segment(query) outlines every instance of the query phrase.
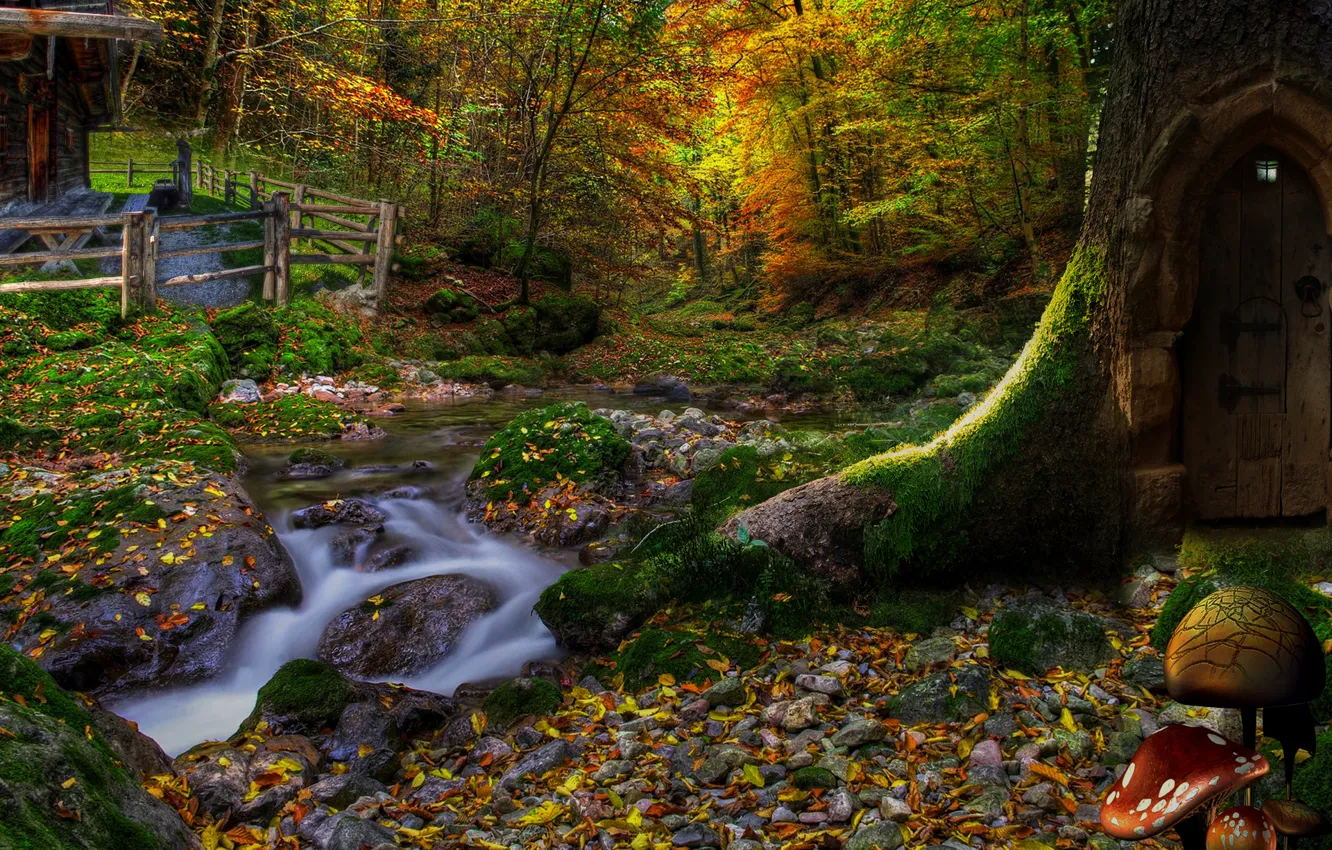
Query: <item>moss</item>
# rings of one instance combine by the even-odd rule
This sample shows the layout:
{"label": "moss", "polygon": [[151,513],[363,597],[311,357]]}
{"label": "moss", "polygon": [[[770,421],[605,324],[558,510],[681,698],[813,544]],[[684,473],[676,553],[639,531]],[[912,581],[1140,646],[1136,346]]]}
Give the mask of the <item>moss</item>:
{"label": "moss", "polygon": [[812,766],[808,766],[795,770],[791,776],[791,784],[800,790],[807,791],[815,789],[832,789],[837,787],[838,783],[837,777],[830,771],[826,769]]}
{"label": "moss", "polygon": [[0,304],[23,313],[47,327],[58,330],[66,330],[80,325],[95,324],[109,330],[118,327],[121,321],[120,314],[119,296],[96,290],[82,290],[0,295]]}
{"label": "moss", "polygon": [[630,625],[640,622],[657,607],[657,592],[647,582],[642,564],[608,562],[566,572],[554,583],[543,591],[533,609],[563,644],[570,646],[607,648],[600,638],[607,626],[618,618],[623,618]]}
{"label": "moss", "polygon": [[295,659],[282,665],[258,692],[254,709],[251,714],[241,725],[241,731],[250,728],[263,716],[284,718],[289,726],[316,731],[333,726],[346,708],[351,692],[348,682],[336,669],[326,663],[310,659]]}
{"label": "moss", "polygon": [[972,408],[946,432],[925,445],[900,449],[857,463],[843,472],[848,482],[889,490],[898,506],[893,516],[866,531],[864,565],[870,576],[884,580],[908,565],[925,572],[945,570],[957,562],[965,550],[974,509],[982,493],[1005,465],[1020,457],[1033,429],[1056,405],[1056,401],[1078,393],[1080,361],[1088,343],[1091,310],[1103,297],[1105,284],[1103,256],[1098,249],[1080,248],[1072,257],[1034,336],[1005,378],[984,402]]}
{"label": "moss", "polygon": [[560,481],[595,482],[614,477],[628,454],[629,445],[617,432],[609,420],[592,414],[584,403],[557,403],[520,414],[487,442],[468,481],[481,483],[487,499],[497,501],[534,497],[543,487]]}
{"label": "moss", "polygon": [[275,440],[288,441],[332,439],[341,435],[345,426],[358,418],[345,412],[334,403],[322,401],[302,394],[290,394],[273,401],[247,405],[231,404],[212,404],[208,410],[215,422],[233,432],[253,440]]}
{"label": "moss", "polygon": [[866,624],[878,628],[891,628],[902,633],[929,634],[935,627],[947,625],[957,613],[959,605],[959,595],[953,591],[941,591],[913,588],[897,588],[873,604]]}
{"label": "moss", "polygon": [[9,450],[14,450],[26,447],[39,447],[55,441],[59,438],[58,432],[53,428],[41,426],[33,427],[25,425],[11,418],[5,417],[0,417],[0,449]]}
{"label": "moss", "polygon": [[736,511],[752,506],[801,483],[801,478],[784,476],[780,481],[764,474],[756,448],[748,445],[730,447],[724,452],[716,465],[695,477],[691,495],[691,504],[696,512],[721,519]]}
{"label": "moss", "polygon": [[72,330],[53,333],[45,339],[45,346],[54,351],[70,351],[88,348],[98,343],[98,338],[90,333],[78,330]]}
{"label": "moss", "polygon": [[661,674],[671,675],[678,681],[700,683],[716,680],[719,674],[708,665],[709,660],[725,659],[744,668],[753,668],[760,660],[760,650],[751,638],[726,634],[718,629],[709,627],[698,631],[666,629],[646,629],[631,639],[624,648],[610,656],[626,687],[637,689],[656,683]]}
{"label": "moss", "polygon": [[335,375],[360,366],[366,359],[360,348],[362,340],[359,328],[348,319],[311,300],[302,299],[294,302],[288,307],[275,312],[274,318],[280,329],[280,340],[276,363],[282,374],[293,378],[302,375]]}
{"label": "moss", "polygon": [[234,373],[239,377],[267,381],[275,365],[279,340],[279,330],[271,311],[264,306],[253,302],[248,302],[219,314],[211,322],[213,332],[226,353]]}
{"label": "moss", "polygon": [[301,447],[290,453],[287,460],[292,464],[307,464],[329,466],[337,466],[341,464],[341,460],[336,456],[321,449],[310,447]]}
{"label": "moss", "polygon": [[562,695],[558,686],[541,679],[519,679],[502,684],[489,694],[484,701],[482,707],[490,727],[496,730],[506,730],[517,718],[528,715],[545,716],[554,713],[561,703]]}
{"label": "moss", "polygon": [[432,370],[443,378],[472,383],[484,383],[497,388],[509,385],[530,386],[540,386],[546,380],[546,374],[541,365],[528,360],[510,357],[484,356],[468,356],[446,362],[432,363]]}
{"label": "moss", "polygon": [[4,682],[3,690],[6,695],[11,697],[16,694],[23,696],[30,709],[59,721],[81,732],[92,723],[92,716],[75,698],[61,688],[47,672],[18,653],[7,644],[0,643],[0,682]]}

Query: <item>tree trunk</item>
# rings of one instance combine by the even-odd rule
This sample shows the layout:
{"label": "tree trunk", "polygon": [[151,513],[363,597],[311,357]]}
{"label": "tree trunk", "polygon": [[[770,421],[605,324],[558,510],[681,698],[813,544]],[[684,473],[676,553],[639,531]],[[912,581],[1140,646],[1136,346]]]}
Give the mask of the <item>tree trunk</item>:
{"label": "tree trunk", "polygon": [[933,442],[876,456],[832,476],[796,488],[735,516],[721,531],[735,538],[740,527],[844,590],[905,574],[948,574],[950,582],[997,567],[1084,578],[1118,569],[1131,549],[1169,542],[1187,514],[1178,444],[1180,383],[1175,340],[1191,332],[1202,213],[1224,171],[1259,142],[1275,145],[1304,166],[1324,197],[1332,193],[1332,169],[1321,160],[1332,143],[1332,114],[1323,82],[1332,72],[1332,15],[1311,4],[1264,0],[1236,4],[1228,0],[1127,0],[1121,4],[1093,179],[1080,238],[1035,334],[1000,386]]}

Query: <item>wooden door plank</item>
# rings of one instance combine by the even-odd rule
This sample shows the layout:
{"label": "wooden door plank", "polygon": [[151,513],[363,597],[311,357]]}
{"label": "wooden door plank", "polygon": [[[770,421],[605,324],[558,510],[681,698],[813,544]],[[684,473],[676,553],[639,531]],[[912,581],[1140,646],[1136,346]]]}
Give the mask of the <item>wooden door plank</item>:
{"label": "wooden door plank", "polygon": [[1218,403],[1217,388],[1219,380],[1228,367],[1226,350],[1220,334],[1220,312],[1234,308],[1238,294],[1241,211],[1240,180],[1237,167],[1225,173],[1206,212],[1201,233],[1198,291],[1189,329],[1181,343],[1182,388],[1181,457],[1186,469],[1185,479],[1194,515],[1202,519],[1227,518],[1236,516],[1236,423]]}
{"label": "wooden door plank", "polygon": [[1232,417],[1237,423],[1237,456],[1236,516],[1255,518],[1281,516],[1282,456],[1286,415],[1282,414],[1238,414]]}
{"label": "wooden door plank", "polygon": [[1332,351],[1329,347],[1329,320],[1326,293],[1319,295],[1316,314],[1312,305],[1302,304],[1293,283],[1307,274],[1317,278],[1326,287],[1329,277],[1329,243],[1321,208],[1310,179],[1297,164],[1290,160],[1281,166],[1286,172],[1282,180],[1281,285],[1283,308],[1287,326],[1286,423],[1282,463],[1282,516],[1299,516],[1319,512],[1327,507],[1325,465],[1329,456],[1329,437],[1332,420]]}
{"label": "wooden door plank", "polygon": [[[1279,315],[1281,300],[1281,257],[1280,244],[1282,185],[1290,164],[1286,157],[1273,149],[1261,146],[1237,162],[1241,183],[1241,229],[1239,285],[1238,298],[1234,308],[1253,318]],[[1230,374],[1243,386],[1282,388],[1281,394],[1242,397],[1236,409],[1238,413],[1285,413],[1284,395],[1286,348],[1282,331],[1240,333],[1231,351]],[[1259,180],[1256,164],[1257,160],[1277,161],[1278,165],[1274,182]]]}

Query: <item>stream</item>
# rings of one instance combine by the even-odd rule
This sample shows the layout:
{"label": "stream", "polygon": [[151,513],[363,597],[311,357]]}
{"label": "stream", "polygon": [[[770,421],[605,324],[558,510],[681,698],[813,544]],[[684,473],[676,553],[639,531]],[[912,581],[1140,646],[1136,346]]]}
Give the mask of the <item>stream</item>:
{"label": "stream", "polygon": [[[277,478],[293,446],[265,444],[243,446],[249,466],[243,483],[277,533],[298,570],[304,594],[300,607],[273,609],[248,619],[237,640],[229,672],[209,681],[132,697],[110,707],[175,755],[202,741],[229,738],[253,707],[257,691],[284,662],[301,657],[314,658],[325,625],[340,612],[397,583],[438,574],[466,574],[489,583],[501,604],[466,628],[452,652],[436,666],[410,677],[388,677],[414,688],[450,695],[461,683],[494,681],[518,675],[528,661],[560,658],[560,650],[532,608],[542,590],[578,563],[575,551],[541,551],[468,522],[464,510],[464,484],[484,442],[521,411],[563,400],[584,400],[592,407],[613,407],[651,413],[694,406],[733,419],[756,418],[694,402],[684,403],[624,394],[556,391],[533,395],[508,393],[485,399],[462,399],[452,403],[410,405],[404,415],[377,422],[389,435],[378,441],[330,443],[319,447],[345,459],[347,467],[322,480],[287,481]],[[291,512],[325,500],[353,496],[367,499],[388,515],[383,542],[409,545],[418,556],[404,566],[368,574],[334,564],[330,544],[339,527],[297,530],[290,525]],[[818,429],[846,424],[839,415],[822,411],[784,417],[785,424]],[[403,467],[422,459],[430,467],[404,474]]]}

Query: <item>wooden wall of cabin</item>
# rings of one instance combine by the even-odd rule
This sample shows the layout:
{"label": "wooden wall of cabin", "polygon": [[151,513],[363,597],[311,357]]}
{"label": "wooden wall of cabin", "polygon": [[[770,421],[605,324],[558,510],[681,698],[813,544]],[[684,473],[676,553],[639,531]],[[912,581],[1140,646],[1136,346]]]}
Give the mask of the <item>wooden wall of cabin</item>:
{"label": "wooden wall of cabin", "polygon": [[[34,38],[32,51],[27,59],[0,61],[0,137],[0,154],[0,212],[51,201],[74,189],[89,185],[88,164],[88,127],[90,120],[78,90],[70,80],[69,65],[62,62],[58,51],[55,80],[46,81],[46,43],[44,38]],[[28,112],[30,104],[44,104],[55,109],[47,152],[52,171],[45,197],[29,198]]]}

